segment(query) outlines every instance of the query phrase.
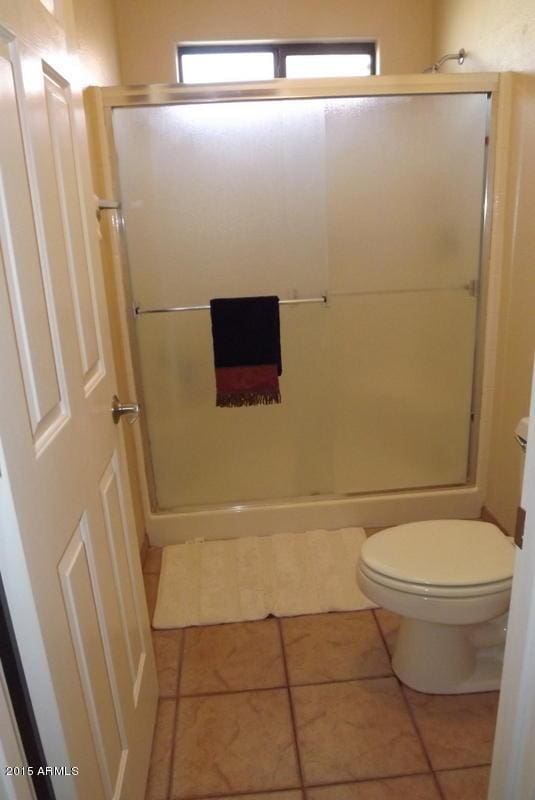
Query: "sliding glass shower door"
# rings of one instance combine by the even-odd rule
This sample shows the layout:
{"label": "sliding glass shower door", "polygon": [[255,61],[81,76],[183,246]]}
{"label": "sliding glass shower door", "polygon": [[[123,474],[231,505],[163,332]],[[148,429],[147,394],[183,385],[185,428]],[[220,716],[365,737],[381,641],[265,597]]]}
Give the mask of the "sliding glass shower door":
{"label": "sliding glass shower door", "polygon": [[157,505],[161,509],[459,484],[466,482],[477,314],[488,98],[481,94],[332,99],[281,100],[114,109],[113,117],[133,297],[140,310],[206,305],[211,298],[274,294],[282,298],[320,301],[280,306],[283,368],[280,406],[216,409],[209,311],[203,309],[138,315],[135,324]]}

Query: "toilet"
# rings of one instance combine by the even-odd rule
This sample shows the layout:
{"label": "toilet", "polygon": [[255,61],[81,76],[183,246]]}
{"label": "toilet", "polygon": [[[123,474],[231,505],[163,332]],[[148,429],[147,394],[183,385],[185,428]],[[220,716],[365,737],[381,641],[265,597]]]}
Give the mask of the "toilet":
{"label": "toilet", "polygon": [[451,520],[433,520],[402,525],[384,530],[370,537],[363,545],[357,569],[358,583],[365,595],[380,606],[401,615],[402,619],[392,660],[393,670],[403,683],[416,690],[427,693],[454,694],[494,690],[499,688],[514,562],[515,544],[494,525],[479,521]]}

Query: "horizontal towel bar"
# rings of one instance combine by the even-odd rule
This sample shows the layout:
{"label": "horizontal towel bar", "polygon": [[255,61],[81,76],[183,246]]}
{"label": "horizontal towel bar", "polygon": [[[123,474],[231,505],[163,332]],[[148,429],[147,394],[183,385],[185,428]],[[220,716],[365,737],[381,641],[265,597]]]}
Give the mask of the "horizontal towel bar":
{"label": "horizontal towel bar", "polygon": [[434,293],[439,292],[454,292],[461,291],[466,292],[472,297],[477,297],[479,290],[479,280],[472,279],[468,282],[461,285],[454,285],[438,287],[434,286],[429,287],[389,289],[330,291],[329,298],[337,297],[368,296],[388,295],[401,294]]}
{"label": "horizontal towel bar", "polygon": [[[151,314],[177,312],[189,311],[210,310],[210,304],[178,307],[146,308],[142,308],[138,305],[134,303],[134,315],[138,316],[146,314]],[[297,299],[280,300],[278,305],[288,305],[307,304],[318,303],[327,304],[327,295],[320,296],[322,297]]]}
{"label": "horizontal towel bar", "polygon": [[[454,286],[377,290],[333,291],[320,297],[310,298],[280,300],[279,305],[316,304],[326,304],[330,298],[339,297],[383,295],[398,294],[430,293],[437,292],[465,291],[472,297],[477,297],[479,292],[479,282],[471,279],[468,283]],[[175,312],[209,310],[210,304],[178,307],[158,308],[142,308],[135,303],[133,307],[134,316],[140,316],[146,314],[151,314]]]}

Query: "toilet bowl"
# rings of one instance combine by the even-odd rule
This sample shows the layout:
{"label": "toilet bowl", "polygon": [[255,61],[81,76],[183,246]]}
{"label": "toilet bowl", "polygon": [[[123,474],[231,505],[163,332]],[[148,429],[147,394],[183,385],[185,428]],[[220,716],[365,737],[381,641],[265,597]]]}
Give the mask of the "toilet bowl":
{"label": "toilet bowl", "polygon": [[499,688],[514,562],[514,544],[495,526],[487,522],[456,520],[435,520],[402,525],[384,530],[370,537],[362,547],[357,570],[358,583],[365,595],[380,606],[401,615],[402,619],[392,659],[393,670],[403,683],[421,692],[453,694],[493,690]]}

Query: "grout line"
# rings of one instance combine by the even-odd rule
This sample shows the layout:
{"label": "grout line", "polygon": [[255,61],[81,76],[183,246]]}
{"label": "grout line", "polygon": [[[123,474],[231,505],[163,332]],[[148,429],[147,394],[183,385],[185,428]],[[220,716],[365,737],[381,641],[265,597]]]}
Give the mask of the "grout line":
{"label": "grout line", "polygon": [[[376,614],[377,609],[373,608],[375,609],[371,609],[373,619],[374,619],[377,630],[381,639],[387,655],[390,664],[392,664],[392,657],[388,645],[385,634],[384,634]],[[392,672],[393,675],[393,669]]]}
{"label": "grout line", "polygon": [[[350,786],[383,781],[388,780],[396,780],[404,778],[427,777],[431,777],[433,773],[427,772],[416,772],[387,775],[374,775],[363,778],[354,778],[350,780],[345,780],[329,782],[319,784],[315,783],[305,787],[290,786],[288,787],[264,789],[257,789],[253,790],[253,795],[265,795],[276,794],[284,792],[302,792],[305,799],[305,794],[307,789],[318,789],[342,786]],[[229,797],[228,793],[222,794],[217,794],[188,796],[180,800],[225,800]],[[232,798],[247,797],[251,797],[251,790],[235,791],[231,796]]]}
{"label": "grout line", "polygon": [[435,772],[434,771],[431,773],[436,788],[438,793],[439,798],[441,798],[441,800],[447,800],[447,799],[442,789],[442,787],[439,781]]}
{"label": "grout line", "polygon": [[185,631],[181,637],[178,655],[178,661],[177,678],[175,692],[175,712],[172,730],[171,745],[171,751],[169,769],[169,777],[166,797],[171,799],[171,794],[173,781],[174,765],[176,746],[176,739],[178,724],[178,718],[180,698],[179,690],[181,678],[184,659],[185,645]]}
{"label": "grout line", "polygon": [[[441,800],[446,800],[445,796],[438,780],[436,773],[450,771],[442,769],[435,769],[432,764],[426,745],[415,715],[405,692],[405,686],[394,673],[394,676],[399,685],[406,707],[419,739],[425,756],[428,762],[433,779]],[[386,639],[376,614],[376,609],[372,609],[373,615],[380,634],[388,653],[390,661],[393,660],[387,645]],[[465,769],[469,769],[473,765],[460,767],[450,768],[450,770]],[[475,766],[488,766],[490,762],[474,765]],[[482,694],[482,692],[474,692],[468,694]]]}
{"label": "grout line", "polygon": [[403,773],[392,775],[372,775],[365,778],[352,778],[351,780],[339,781],[331,781],[327,783],[315,783],[308,787],[310,789],[323,789],[323,787],[340,786],[347,786],[360,785],[364,783],[374,783],[377,781],[392,781],[399,780],[399,778],[428,778],[430,774],[429,772],[401,772]]}
{"label": "grout line", "polygon": [[404,778],[425,777],[430,777],[431,773],[418,771],[420,772],[386,775],[382,774],[369,776],[364,778],[354,778],[350,780],[342,780],[323,783],[320,784],[314,783],[305,788],[312,789],[316,789],[343,786],[361,785],[362,784],[379,782],[389,780],[396,780]]}
{"label": "grout line", "polygon": [[277,625],[282,655],[283,664],[286,681],[286,689],[288,696],[293,736],[294,749],[298,771],[300,784],[303,800],[306,800],[307,795],[305,787],[304,774],[302,765],[298,739],[296,717],[290,685],[288,667],[281,620],[277,617]]}
{"label": "grout line", "polygon": [[425,757],[427,761],[439,796],[442,800],[446,800],[434,770],[424,739],[412,708],[408,699],[404,691],[404,687],[400,680],[396,678],[407,710],[421,744]]}
{"label": "grout line", "polygon": [[[393,674],[399,686],[402,697],[423,751],[426,760],[434,783],[438,793],[439,799],[446,800],[434,771],[429,754],[425,745],[425,743],[411,706],[403,690],[403,686],[400,680]],[[386,639],[378,619],[373,608],[372,613],[381,638],[386,649],[390,662],[392,662],[392,657],[389,650]]]}
{"label": "grout line", "polygon": [[440,774],[444,773],[453,772],[457,772],[466,770],[483,768],[491,766],[491,761],[481,763],[473,764],[467,766],[463,766],[451,767],[436,769],[435,772]]}
{"label": "grout line", "polygon": [[234,791],[231,795],[221,793],[200,796],[198,795],[189,795],[179,799],[182,800],[225,800],[243,797],[270,795],[276,795],[280,793],[291,792],[301,792],[302,788],[298,786],[284,786],[280,788],[260,789],[238,791]]}
{"label": "grout line", "polygon": [[191,698],[214,697],[247,693],[268,692],[276,690],[283,690],[287,688],[287,684],[283,683],[267,687],[257,687],[259,688],[252,687],[237,689],[188,693],[181,693],[180,698]]}
{"label": "grout line", "polygon": [[293,688],[299,688],[337,684],[341,684],[380,679],[390,678],[394,677],[393,672],[391,671],[387,673],[342,679],[325,680],[306,683],[288,684],[279,684],[267,687],[252,687],[237,689],[222,690],[191,693],[181,693],[180,696],[189,698],[198,697],[240,694],[247,692],[262,692],[271,691],[277,689],[284,689],[290,686]]}
{"label": "grout line", "polygon": [[155,723],[152,737],[150,757],[149,758],[149,767],[147,772],[147,776],[145,784],[145,790],[143,796],[144,798],[148,791],[151,775],[152,763],[154,752],[157,735],[157,728],[158,722],[160,718],[160,712],[161,708],[162,700],[171,698],[162,698],[158,697],[157,702]]}

